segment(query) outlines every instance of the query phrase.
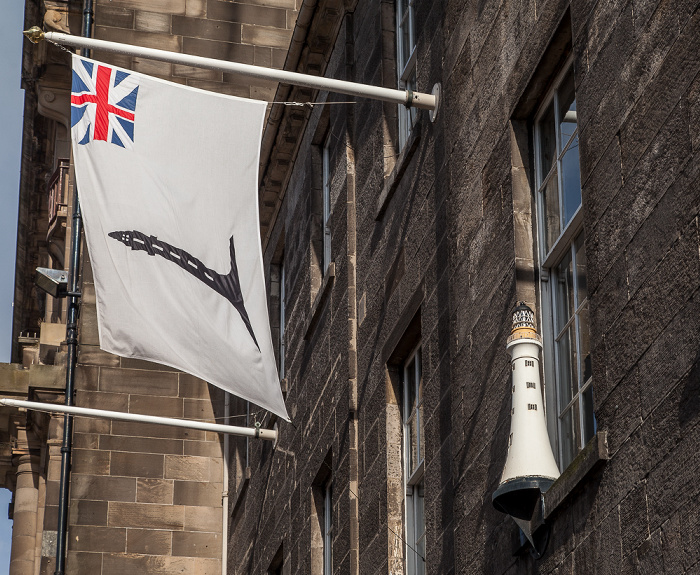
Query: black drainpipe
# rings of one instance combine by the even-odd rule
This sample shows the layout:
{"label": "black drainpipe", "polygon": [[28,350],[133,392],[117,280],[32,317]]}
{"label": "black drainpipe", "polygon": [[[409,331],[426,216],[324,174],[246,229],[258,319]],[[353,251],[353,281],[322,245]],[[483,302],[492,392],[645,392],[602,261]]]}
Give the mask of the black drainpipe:
{"label": "black drainpipe", "polygon": [[[82,216],[78,196],[77,186],[74,186],[70,261],[69,266],[69,283],[66,338],[67,350],[65,405],[69,406],[73,405],[75,373],[77,360],[77,324],[79,308],[79,281],[82,223]],[[73,420],[71,415],[65,414],[64,418],[63,441],[61,451],[61,471],[59,487],[58,524],[57,532],[56,563],[55,575],[64,575],[67,541],[67,532]],[[83,14],[83,37],[90,37],[93,23],[93,0],[85,0]],[[84,51],[83,55],[90,57],[89,51]]]}

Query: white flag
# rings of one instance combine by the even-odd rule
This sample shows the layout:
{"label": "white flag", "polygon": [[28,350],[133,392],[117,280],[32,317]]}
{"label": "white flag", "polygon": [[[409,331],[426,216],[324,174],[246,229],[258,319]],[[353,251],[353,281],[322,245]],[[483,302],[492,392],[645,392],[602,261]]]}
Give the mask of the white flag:
{"label": "white flag", "polygon": [[203,91],[73,56],[71,123],[75,169],[96,291],[100,348],[117,355],[154,361],[192,374],[288,419],[279,383],[269,325],[260,240],[257,194],[259,152],[266,103]]}

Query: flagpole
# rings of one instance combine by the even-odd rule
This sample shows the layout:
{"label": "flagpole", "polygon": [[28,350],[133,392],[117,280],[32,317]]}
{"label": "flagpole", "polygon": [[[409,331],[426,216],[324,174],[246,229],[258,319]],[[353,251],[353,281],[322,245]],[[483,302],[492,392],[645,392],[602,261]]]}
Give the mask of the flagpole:
{"label": "flagpole", "polygon": [[108,419],[141,423],[146,423],[215,432],[252,438],[268,440],[276,442],[278,437],[277,428],[267,429],[259,427],[243,427],[200,421],[187,420],[139,414],[95,409],[73,406],[0,398],[0,405],[47,412],[65,413],[77,416]]}
{"label": "flagpole", "polygon": [[[69,284],[69,296],[66,317],[66,337],[67,351],[66,382],[64,408],[68,409],[73,406],[75,387],[75,375],[77,366],[78,334],[77,328],[79,305],[79,282],[81,251],[82,216],[77,186],[74,186],[72,202],[73,206],[68,280]],[[57,516],[56,561],[54,575],[64,575],[66,558],[67,544],[68,512],[70,501],[70,482],[72,449],[73,417],[68,413],[64,414]],[[83,0],[83,27],[82,32],[85,37],[91,37],[93,18],[93,0]],[[90,51],[84,54],[89,57]]]}
{"label": "flagpole", "polygon": [[70,35],[57,32],[43,32],[37,26],[23,32],[32,42],[37,43],[43,39],[58,44],[141,57],[167,62],[220,71],[237,73],[249,77],[270,80],[282,83],[306,87],[401,104],[406,106],[430,110],[433,118],[437,112],[439,101],[439,84],[435,85],[431,94],[373,86],[359,83],[240,63],[226,61],[114,42]]}

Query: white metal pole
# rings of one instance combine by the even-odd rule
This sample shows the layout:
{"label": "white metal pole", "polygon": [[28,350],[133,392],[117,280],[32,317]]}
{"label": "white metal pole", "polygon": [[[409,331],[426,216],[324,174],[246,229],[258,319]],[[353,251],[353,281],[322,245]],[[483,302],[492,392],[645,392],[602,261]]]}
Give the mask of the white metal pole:
{"label": "white metal pole", "polygon": [[147,423],[216,432],[276,441],[278,434],[277,429],[270,429],[243,427],[196,421],[111,411],[80,407],[0,398],[0,405],[24,408],[33,410],[64,413],[87,417],[100,418]]}
{"label": "white metal pole", "polygon": [[129,55],[225,72],[233,72],[250,77],[270,80],[282,83],[306,87],[401,104],[412,107],[436,111],[438,104],[438,96],[431,94],[372,86],[364,84],[257,66],[208,58],[108,41],[70,35],[57,32],[44,32],[33,28],[24,34],[35,43],[43,38],[57,44]]}
{"label": "white metal pole", "polygon": [[[228,520],[229,498],[229,467],[230,463],[229,458],[230,442],[230,438],[228,434],[224,434],[223,439],[223,482],[222,505],[222,546],[221,575],[228,575],[227,557],[228,547]],[[230,417],[230,394],[224,390],[224,410],[225,424],[229,425]]]}

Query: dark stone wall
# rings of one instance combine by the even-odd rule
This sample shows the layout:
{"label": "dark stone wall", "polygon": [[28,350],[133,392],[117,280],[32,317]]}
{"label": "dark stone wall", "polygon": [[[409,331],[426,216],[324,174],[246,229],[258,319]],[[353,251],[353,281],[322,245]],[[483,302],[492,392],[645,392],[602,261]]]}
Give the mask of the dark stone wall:
{"label": "dark stone wall", "polygon": [[618,542],[614,556],[624,572],[659,571],[692,571],[700,556],[690,541],[698,528],[698,518],[691,510],[698,491],[688,479],[697,468],[698,406],[694,397],[698,388],[698,316],[695,312],[700,284],[698,261],[698,140],[696,134],[700,62],[697,51],[700,16],[696,2],[645,2],[606,7],[573,18],[575,39],[581,61],[576,84],[581,98],[581,161],[591,301],[591,327],[594,350],[595,405],[599,428],[608,430],[612,459],[592,484],[597,494],[580,509],[594,520],[576,530],[580,541],[571,560],[586,565],[603,555],[602,538]]}
{"label": "dark stone wall", "polygon": [[[698,406],[698,289],[700,285],[698,155],[700,10],[696,1],[468,1],[416,2],[419,91],[428,92],[440,81],[444,98],[435,124],[421,111],[407,151],[396,150],[395,106],[363,99],[309,113],[265,258],[270,264],[283,246],[286,275],[288,405],[293,425],[282,423],[278,448],[252,446],[251,480],[233,512],[229,570],[234,573],[264,573],[282,548],[283,573],[314,573],[314,483],[330,450],[334,492],[334,573],[400,573],[401,479],[395,366],[419,325],[424,361],[426,457],[425,476],[428,573],[503,573],[690,572],[698,567],[697,532]],[[518,298],[539,305],[533,222],[532,119],[551,79],[569,53],[573,55],[580,135],[580,159],[590,305],[594,403],[599,434],[607,433],[608,460],[598,462],[547,517],[552,539],[539,561],[520,544],[515,523],[492,508],[491,499],[503,469],[510,419],[510,369],[505,347],[511,311]],[[375,85],[393,85],[393,3],[361,1],[345,15],[325,74]],[[312,201],[319,167],[313,147],[325,112],[333,135],[333,256],[336,277],[317,288],[312,247],[317,224]],[[353,504],[357,499],[358,563],[352,563]],[[357,469],[351,465],[354,429],[358,447]]]}

